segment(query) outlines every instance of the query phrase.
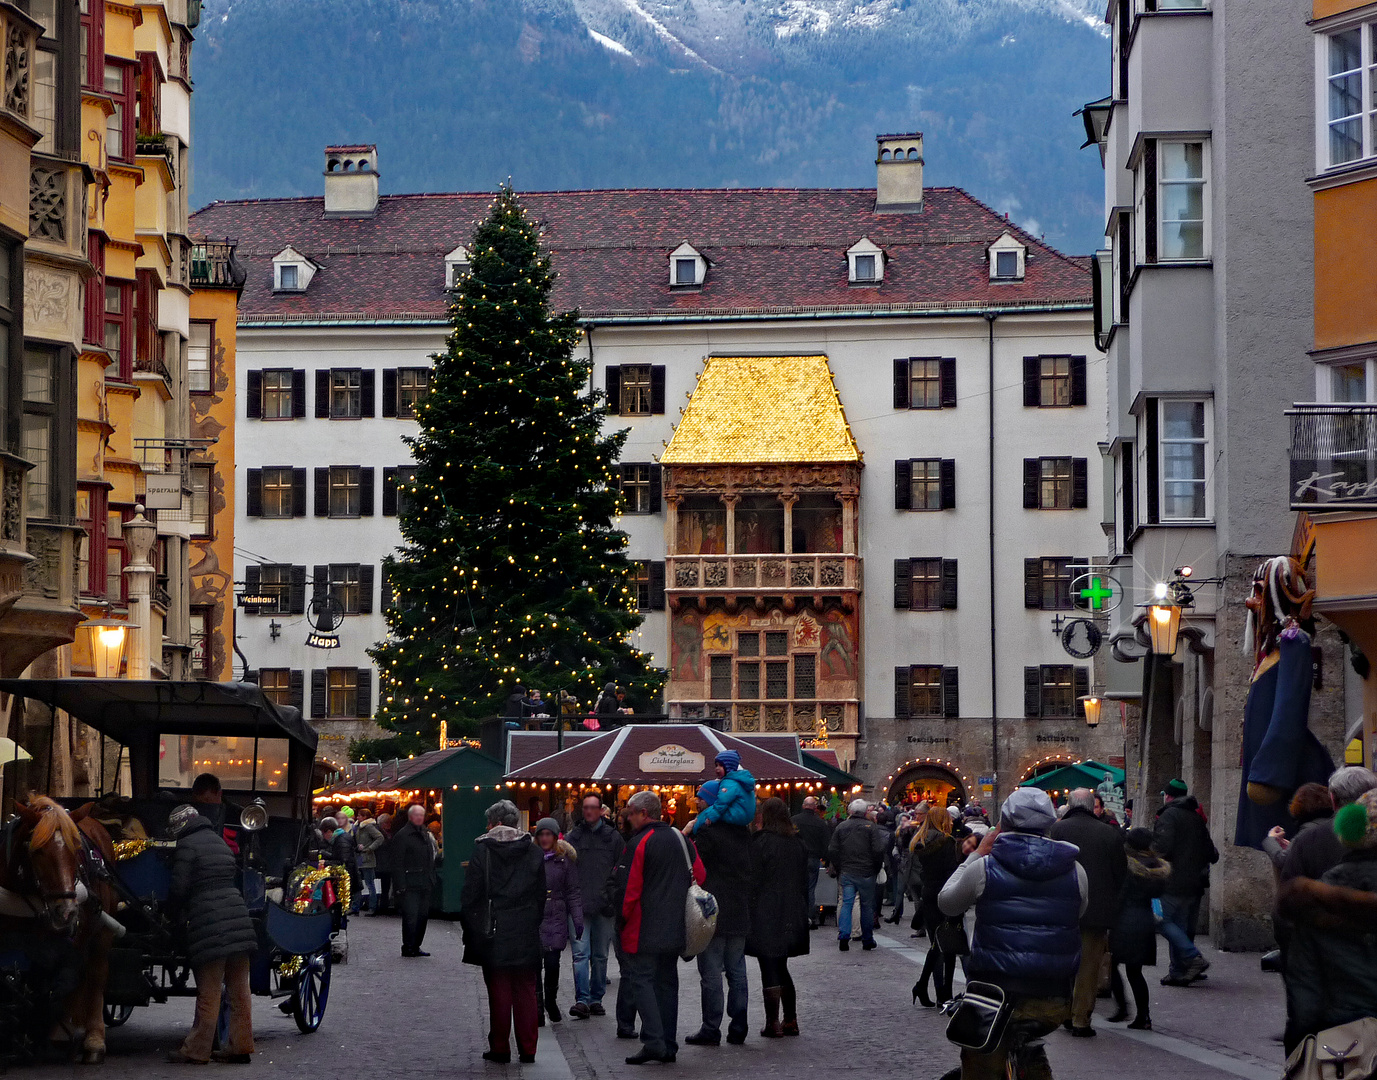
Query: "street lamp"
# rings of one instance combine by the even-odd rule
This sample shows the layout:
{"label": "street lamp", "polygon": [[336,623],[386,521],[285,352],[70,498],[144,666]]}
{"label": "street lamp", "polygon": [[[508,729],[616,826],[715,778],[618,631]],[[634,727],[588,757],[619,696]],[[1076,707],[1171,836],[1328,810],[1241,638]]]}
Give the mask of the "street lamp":
{"label": "street lamp", "polygon": [[1094,691],[1089,695],[1081,698],[1086,722],[1089,727],[1097,727],[1100,721],[1103,701],[1098,691]]}
{"label": "street lamp", "polygon": [[118,678],[121,670],[128,632],[135,627],[128,623],[109,619],[97,619],[80,624],[77,629],[92,660],[93,671],[95,678]]}
{"label": "street lamp", "polygon": [[1159,597],[1149,604],[1147,610],[1147,620],[1152,652],[1157,655],[1170,657],[1176,654],[1182,609],[1180,605],[1163,597]]}

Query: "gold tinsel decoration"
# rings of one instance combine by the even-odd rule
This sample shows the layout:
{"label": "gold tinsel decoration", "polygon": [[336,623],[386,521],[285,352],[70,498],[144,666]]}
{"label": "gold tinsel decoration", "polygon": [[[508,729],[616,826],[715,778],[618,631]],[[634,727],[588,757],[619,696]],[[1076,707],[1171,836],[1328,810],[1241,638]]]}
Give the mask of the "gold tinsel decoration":
{"label": "gold tinsel decoration", "polygon": [[113,843],[116,861],[123,862],[135,858],[148,849],[172,849],[176,846],[175,841],[158,840],[142,837],[123,840]]}
{"label": "gold tinsel decoration", "polygon": [[317,886],[328,880],[333,880],[338,899],[346,912],[351,906],[351,885],[348,873],[342,866],[335,865],[321,868],[308,868],[295,880],[293,887],[295,891],[291,909],[300,914],[308,913],[315,902],[314,893]]}

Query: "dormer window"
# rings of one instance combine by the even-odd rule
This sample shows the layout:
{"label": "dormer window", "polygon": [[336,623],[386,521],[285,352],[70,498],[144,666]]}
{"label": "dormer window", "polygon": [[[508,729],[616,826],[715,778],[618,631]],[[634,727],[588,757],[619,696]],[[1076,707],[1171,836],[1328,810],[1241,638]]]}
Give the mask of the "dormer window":
{"label": "dormer window", "polygon": [[865,237],[847,251],[849,268],[848,279],[851,285],[877,286],[883,279],[885,258],[882,250]]}
{"label": "dormer window", "polygon": [[1021,281],[1025,274],[1026,247],[1008,232],[1006,232],[988,247],[989,272],[991,281]]}
{"label": "dormer window", "polygon": [[445,256],[445,288],[452,290],[458,288],[470,269],[470,257],[466,248],[461,245]]}
{"label": "dormer window", "polygon": [[675,288],[691,288],[701,286],[705,279],[709,262],[694,248],[686,242],[670,254],[670,287]]}
{"label": "dormer window", "polygon": [[274,292],[304,292],[320,265],[289,246],[273,258]]}

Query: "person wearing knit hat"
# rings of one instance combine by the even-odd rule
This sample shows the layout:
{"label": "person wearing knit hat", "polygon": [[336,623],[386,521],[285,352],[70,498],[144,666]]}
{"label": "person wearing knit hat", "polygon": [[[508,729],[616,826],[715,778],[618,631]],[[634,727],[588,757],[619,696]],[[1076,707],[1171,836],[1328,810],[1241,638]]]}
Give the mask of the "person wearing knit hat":
{"label": "person wearing knit hat", "polygon": [[[1080,921],[1089,901],[1089,881],[1074,845],[1043,836],[1057,818],[1048,794],[1037,788],[1017,788],[1003,803],[999,827],[989,831],[972,854],[954,872],[938,894],[938,909],[946,916],[957,917],[974,907],[975,923],[965,970],[967,979],[998,984],[1013,1002],[1011,1021],[1027,1020],[1055,1026],[1070,1018],[1072,985],[1080,964]],[[1012,1021],[998,1047],[988,1055],[962,1049],[962,1076],[1002,1076],[1007,1065],[1008,1042],[1016,1026]],[[1052,1075],[1040,1043],[1026,1050],[1023,1063],[1029,1075]]]}
{"label": "person wearing knit hat", "polygon": [[569,941],[569,927],[572,920],[575,938],[583,934],[584,918],[579,878],[576,866],[577,853],[573,846],[561,838],[559,823],[553,817],[544,817],[537,821],[534,836],[544,858],[546,893],[544,913],[540,926],[543,972],[543,979],[536,977],[538,1024],[543,1026],[547,1014],[551,1022],[560,1022],[563,1018],[557,1002],[560,973],[560,958]]}
{"label": "person wearing knit hat", "polygon": [[1279,892],[1279,910],[1293,925],[1287,950],[1284,975],[1287,1003],[1287,1021],[1283,1043],[1288,1056],[1309,1035],[1377,1013],[1377,790],[1369,790],[1338,809],[1331,826],[1345,853],[1319,880],[1302,876],[1284,882]]}
{"label": "person wearing knit hat", "polygon": [[1169,798],[1180,798],[1186,796],[1188,793],[1187,785],[1182,781],[1178,779],[1171,779],[1166,784],[1164,788],[1164,794]]}
{"label": "person wearing knit hat", "polygon": [[749,827],[754,821],[756,805],[755,793],[756,781],[749,771],[742,767],[739,753],[733,750],[724,750],[717,755],[715,761],[717,784],[715,799],[692,821],[685,826],[683,831],[687,835],[695,829],[718,822]]}

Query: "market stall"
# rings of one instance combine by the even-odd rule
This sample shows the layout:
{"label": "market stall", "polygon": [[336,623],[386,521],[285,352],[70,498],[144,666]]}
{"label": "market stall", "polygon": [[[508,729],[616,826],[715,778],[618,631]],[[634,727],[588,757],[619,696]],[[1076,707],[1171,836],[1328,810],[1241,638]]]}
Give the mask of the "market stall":
{"label": "market stall", "polygon": [[365,805],[375,812],[403,812],[412,802],[426,806],[428,818],[438,818],[440,843],[443,857],[438,874],[440,887],[433,903],[437,910],[450,914],[458,912],[464,869],[477,837],[485,831],[485,810],[507,790],[502,777],[502,763],[474,748],[467,746],[434,751],[387,763],[368,763],[351,766],[335,783],[314,795],[316,811],[348,805],[357,809]]}
{"label": "market stall", "polygon": [[838,776],[854,779],[834,768],[830,779],[821,760],[806,765],[797,736],[728,734],[697,724],[629,725],[609,732],[565,734],[565,749],[555,750],[555,733],[512,731],[507,738],[505,782],[514,801],[532,824],[541,814],[565,812],[587,792],[598,792],[606,803],[620,806],[634,791],[649,787],[662,795],[666,818],[681,826],[695,813],[691,797],[699,785],[715,777],[714,760],[718,753],[730,749],[740,754],[742,766],[756,778],[758,800],[777,796],[794,805],[808,794],[827,795]]}

